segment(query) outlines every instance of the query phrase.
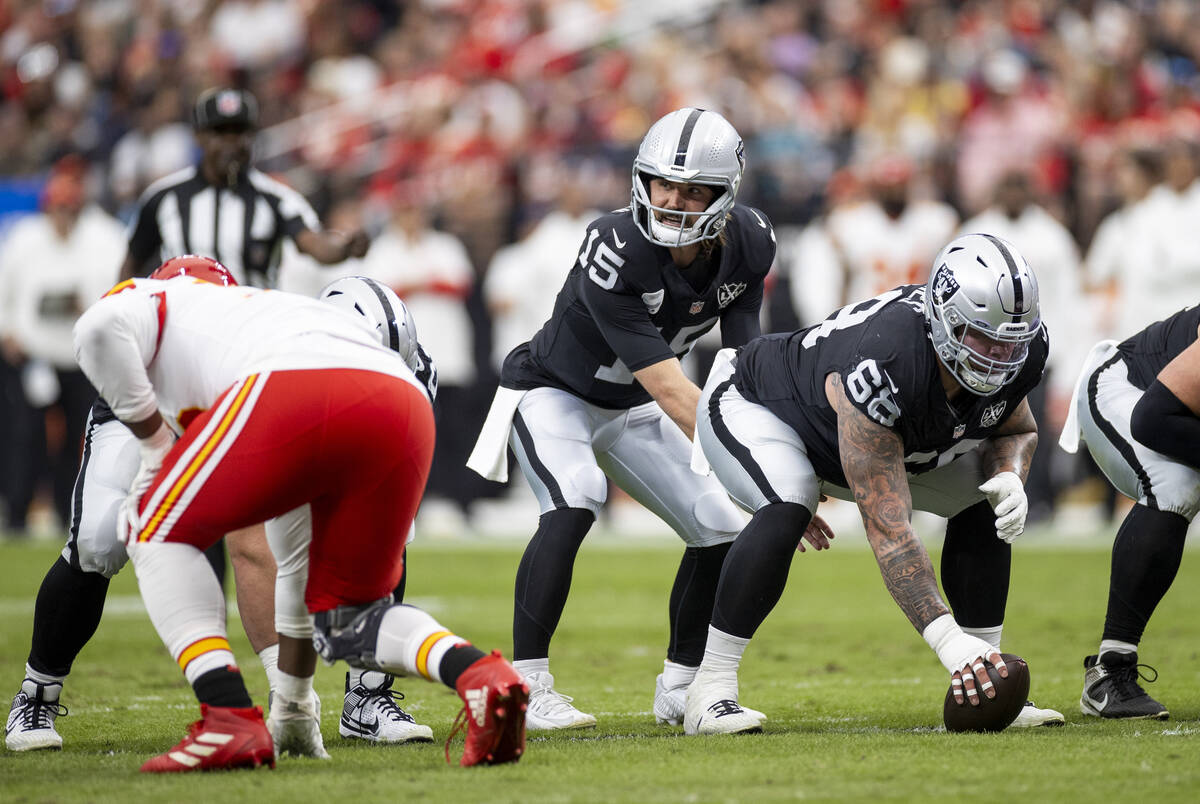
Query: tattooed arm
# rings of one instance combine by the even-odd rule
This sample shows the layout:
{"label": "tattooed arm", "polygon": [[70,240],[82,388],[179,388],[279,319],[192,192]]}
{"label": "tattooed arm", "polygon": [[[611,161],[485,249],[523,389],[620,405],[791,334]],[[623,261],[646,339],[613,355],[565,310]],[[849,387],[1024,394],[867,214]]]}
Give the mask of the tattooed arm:
{"label": "tattooed arm", "polygon": [[1032,458],[1038,442],[1037,426],[1027,399],[1024,399],[1008,419],[981,447],[983,477],[989,478],[1005,471],[1013,472],[1024,482],[1027,478]]}
{"label": "tattooed arm", "polygon": [[949,612],[940,595],[933,568],[926,550],[911,528],[911,496],[903,460],[903,444],[896,434],[871,420],[849,402],[838,374],[831,374],[826,379],[826,394],[838,418],[839,452],[844,473],[857,502],[866,530],[866,535],[874,553],[888,590],[915,628],[921,633],[934,620]]}

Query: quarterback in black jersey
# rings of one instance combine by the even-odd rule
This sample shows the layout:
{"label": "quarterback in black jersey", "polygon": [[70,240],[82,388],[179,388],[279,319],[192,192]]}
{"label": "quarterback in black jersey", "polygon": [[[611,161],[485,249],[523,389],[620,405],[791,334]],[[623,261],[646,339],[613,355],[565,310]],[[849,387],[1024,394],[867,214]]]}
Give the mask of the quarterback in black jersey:
{"label": "quarterback in black jersey", "polygon": [[1200,308],[1192,306],[1149,326],[1120,343],[1103,341],[1092,350],[1080,376],[1060,445],[1075,453],[1081,435],[1092,457],[1116,489],[1136,502],[1121,524],[1113,545],[1109,597],[1099,651],[1084,659],[1085,679],[1079,707],[1084,714],[1108,718],[1169,718],[1167,708],[1147,694],[1138,682],[1138,647],[1151,615],[1170,587],[1180,566],[1187,531],[1200,506]]}
{"label": "quarterback in black jersey", "polygon": [[687,544],[670,600],[671,633],[664,670],[656,683],[655,712],[659,722],[682,723],[684,693],[700,662],[714,594],[724,556],[745,521],[715,479],[692,474],[688,465],[700,389],[685,376],[679,362],[700,336],[719,323],[724,346],[738,347],[758,335],[763,283],[777,248],[772,228],[761,212],[734,204],[744,165],[741,139],[730,124],[715,112],[686,108],[668,114],[653,125],[642,142],[633,168],[631,206],[593,220],[548,321],[530,342],[517,347],[505,360],[495,401],[468,465],[491,479],[506,479],[505,445],[509,443],[540,503],[539,526],[518,568],[514,617],[514,664],[532,686],[526,727],[532,730],[589,727],[596,721],[554,690],[548,659],[549,646],[567,598],[575,555],[606,498],[608,478],[668,523]]}
{"label": "quarterback in black jersey", "polygon": [[[783,592],[793,553],[823,494],[856,500],[888,591],[948,669],[960,705],[977,704],[979,695],[995,696],[982,663],[1001,665],[999,642],[1007,593],[1011,542],[1023,529],[1027,506],[1023,485],[1037,440],[1036,425],[1024,396],[1040,381],[1048,352],[1048,339],[1040,320],[1036,279],[1012,245],[991,235],[971,234],[952,240],[935,259],[927,284],[905,286],[838,310],[820,324],[793,333],[760,337],[738,350],[722,350],[704,388],[697,413],[696,470],[710,466],[736,502],[754,515],[729,552],[718,590],[704,660],[686,696],[685,732],[692,734],[758,731],[762,720],[738,704],[737,670],[744,648]],[[913,508],[949,517],[942,564],[942,582],[954,614],[942,599],[928,555],[909,524]],[[1019,725],[1063,723],[1062,714],[1026,704]]]}

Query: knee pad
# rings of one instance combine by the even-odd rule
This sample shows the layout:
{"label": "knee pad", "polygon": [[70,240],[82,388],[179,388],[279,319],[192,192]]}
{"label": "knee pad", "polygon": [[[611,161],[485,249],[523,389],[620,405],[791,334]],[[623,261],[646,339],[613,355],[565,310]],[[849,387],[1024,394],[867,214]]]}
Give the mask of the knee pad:
{"label": "knee pad", "polygon": [[[76,548],[77,558],[80,569],[84,571],[98,574],[109,579],[115,576],[128,561],[128,556],[125,546],[119,540],[115,539],[104,545],[77,543]],[[70,547],[63,551],[63,558],[70,562]]]}
{"label": "knee pad", "polygon": [[724,492],[710,490],[702,493],[695,501],[692,512],[699,529],[687,543],[693,547],[706,547],[733,541],[746,523],[746,519]]}
{"label": "knee pad", "polygon": [[607,497],[607,477],[599,467],[591,464],[585,464],[576,468],[571,475],[570,482],[578,499],[572,499],[572,495],[567,495],[567,502],[570,507],[581,508],[591,511],[594,516],[598,514]]}

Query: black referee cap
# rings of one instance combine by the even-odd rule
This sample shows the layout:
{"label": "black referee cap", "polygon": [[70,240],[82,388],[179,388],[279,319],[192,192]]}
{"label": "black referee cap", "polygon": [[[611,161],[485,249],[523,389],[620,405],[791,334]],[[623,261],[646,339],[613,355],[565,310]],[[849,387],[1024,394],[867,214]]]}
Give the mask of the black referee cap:
{"label": "black referee cap", "polygon": [[232,88],[214,88],[205,91],[197,98],[193,112],[193,120],[194,128],[199,131],[227,130],[232,131],[245,131],[257,128],[258,122],[258,105],[253,95],[246,91]]}

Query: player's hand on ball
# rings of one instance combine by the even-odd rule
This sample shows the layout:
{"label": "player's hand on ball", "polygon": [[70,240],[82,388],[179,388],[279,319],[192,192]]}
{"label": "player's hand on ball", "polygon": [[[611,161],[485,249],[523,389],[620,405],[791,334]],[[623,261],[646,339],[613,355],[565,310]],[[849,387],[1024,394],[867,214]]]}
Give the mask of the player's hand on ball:
{"label": "player's hand on ball", "polygon": [[991,663],[995,667],[1002,678],[1008,678],[1008,669],[1001,655],[989,644],[979,639],[986,647],[987,653],[981,653],[965,661],[961,667],[952,674],[951,684],[956,703],[961,704],[965,699],[973,705],[979,705],[981,693],[988,699],[995,698],[996,692],[987,672],[985,662]]}

